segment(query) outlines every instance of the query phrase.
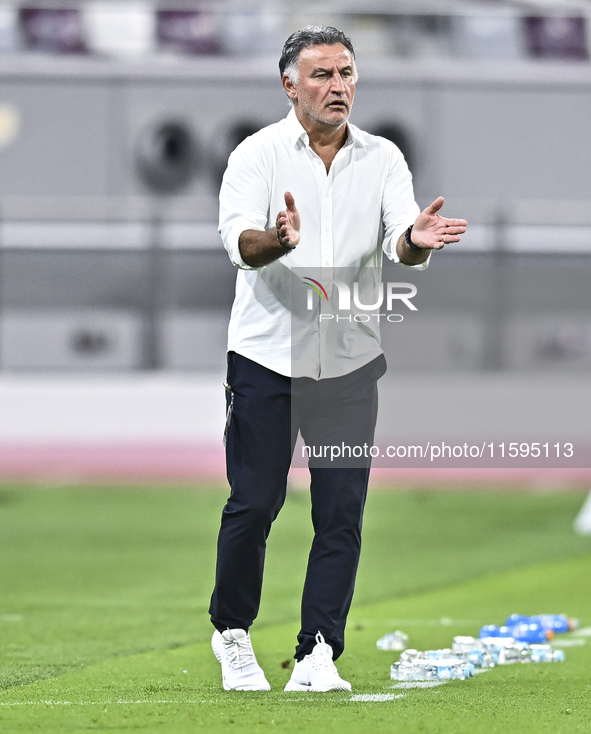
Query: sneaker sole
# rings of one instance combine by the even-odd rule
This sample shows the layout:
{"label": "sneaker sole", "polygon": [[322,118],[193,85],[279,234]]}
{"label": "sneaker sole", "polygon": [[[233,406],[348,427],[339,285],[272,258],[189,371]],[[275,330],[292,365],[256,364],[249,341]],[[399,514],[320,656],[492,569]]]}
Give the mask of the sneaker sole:
{"label": "sneaker sole", "polygon": [[285,692],[308,691],[312,690],[311,686],[300,684],[290,680],[286,685],[284,689]]}
{"label": "sneaker sole", "polygon": [[338,684],[328,687],[314,687],[310,685],[299,684],[295,682],[289,681],[283,690],[286,692],[319,692],[342,691],[351,691],[351,685],[347,686],[343,684]]}
{"label": "sneaker sole", "polygon": [[214,645],[213,639],[212,641],[212,649],[216,658],[218,662],[222,668],[222,681],[224,690],[231,690],[230,686],[226,682],[226,680],[223,671],[222,659],[220,654]]}

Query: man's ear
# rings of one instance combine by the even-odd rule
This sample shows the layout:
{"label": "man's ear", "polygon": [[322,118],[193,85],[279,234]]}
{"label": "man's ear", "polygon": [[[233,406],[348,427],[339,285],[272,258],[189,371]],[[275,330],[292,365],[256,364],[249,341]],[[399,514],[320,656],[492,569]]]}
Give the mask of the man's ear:
{"label": "man's ear", "polygon": [[294,102],[297,98],[297,91],[295,86],[292,82],[288,74],[284,74],[282,78],[282,84],[285,91],[288,97]]}

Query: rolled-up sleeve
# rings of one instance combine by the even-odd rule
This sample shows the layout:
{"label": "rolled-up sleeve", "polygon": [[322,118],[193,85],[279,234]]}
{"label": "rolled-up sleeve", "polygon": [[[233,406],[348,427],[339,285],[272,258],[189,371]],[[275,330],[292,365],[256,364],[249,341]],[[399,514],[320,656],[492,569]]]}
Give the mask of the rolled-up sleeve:
{"label": "rolled-up sleeve", "polygon": [[[386,176],[382,204],[382,216],[384,229],[383,250],[387,257],[395,263],[401,263],[396,248],[398,240],[408,227],[414,223],[420,211],[415,201],[412,183],[412,176],[402,154],[397,147],[389,143],[390,162]],[[409,265],[402,263],[405,267],[410,267],[417,270],[423,270],[427,268],[430,260],[431,252],[427,260],[417,265]]]}
{"label": "rolled-up sleeve", "polygon": [[258,269],[246,264],[242,259],[239,248],[239,237],[245,230],[256,230],[263,231],[268,227],[270,192],[269,178],[262,150],[255,138],[251,137],[240,144],[230,156],[220,189],[219,230],[224,245],[233,264],[241,269],[250,270]]}

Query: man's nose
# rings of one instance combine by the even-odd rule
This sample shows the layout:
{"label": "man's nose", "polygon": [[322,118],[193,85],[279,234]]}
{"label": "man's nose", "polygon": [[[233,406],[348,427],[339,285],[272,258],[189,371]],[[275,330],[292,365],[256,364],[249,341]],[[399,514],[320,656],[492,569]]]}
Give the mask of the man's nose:
{"label": "man's nose", "polygon": [[332,77],[331,91],[339,93],[343,93],[345,90],[345,85],[343,80],[340,74],[336,72]]}

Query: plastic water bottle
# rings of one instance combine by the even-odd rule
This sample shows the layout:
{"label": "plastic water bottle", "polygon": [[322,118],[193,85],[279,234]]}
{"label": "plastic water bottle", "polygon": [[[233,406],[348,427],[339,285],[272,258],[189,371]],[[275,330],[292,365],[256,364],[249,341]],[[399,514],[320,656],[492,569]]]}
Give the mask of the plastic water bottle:
{"label": "plastic water bottle", "polygon": [[485,668],[494,667],[498,662],[498,653],[494,651],[487,649],[483,643],[482,640],[466,636],[457,636],[453,638],[452,649],[452,653],[467,662],[471,663],[476,668]]}
{"label": "plastic water bottle", "polygon": [[389,633],[377,640],[376,644],[379,650],[401,651],[407,649],[408,637],[404,632],[397,630],[396,631]]}
{"label": "plastic water bottle", "polygon": [[455,653],[469,652],[475,650],[480,650],[485,649],[481,639],[468,636],[457,636],[453,638],[452,647],[452,651]]}
{"label": "plastic water bottle", "polygon": [[549,630],[556,634],[566,633],[578,628],[579,624],[578,620],[569,618],[564,614],[543,614],[528,616],[526,615],[512,614],[505,623],[506,626],[512,626],[521,623],[536,623],[541,625],[544,629]]}
{"label": "plastic water bottle", "polygon": [[527,622],[519,623],[510,628],[511,630],[511,634],[516,640],[529,643],[544,643],[550,640],[554,637],[554,633],[552,630],[545,628],[538,622],[532,621],[528,623]]}
{"label": "plastic water bottle", "polygon": [[424,653],[417,650],[413,648],[408,648],[401,653],[400,658],[400,662],[412,662],[418,658],[422,658],[427,659]]}
{"label": "plastic water bottle", "polygon": [[481,628],[479,635],[481,639],[494,637],[505,638],[512,638],[521,642],[536,643],[545,643],[553,638],[553,634],[552,630],[546,629],[540,624],[536,622],[519,622],[511,626],[506,625],[499,627],[492,625],[486,625]]}
{"label": "plastic water bottle", "polygon": [[567,617],[565,614],[555,614],[551,615],[541,614],[535,616],[531,621],[538,621],[541,625],[547,629],[551,629],[553,632],[558,634],[573,631],[579,627],[579,621],[576,619]]}
{"label": "plastic water bottle", "polygon": [[531,644],[514,640],[509,641],[510,638],[497,638],[506,640],[508,641],[499,651],[498,660],[498,665],[509,664],[520,662],[530,662],[539,663],[560,662],[564,661],[564,652],[561,650],[555,650],[548,644],[543,643],[539,644],[535,643]]}
{"label": "plastic water bottle", "polygon": [[437,680],[444,680],[467,679],[474,675],[474,667],[469,663],[465,663],[456,657],[442,658],[434,662],[436,669]]}
{"label": "plastic water bottle", "polygon": [[402,681],[421,681],[430,680],[432,681],[437,679],[437,671],[434,665],[424,660],[414,662],[400,661],[391,665],[391,679]]}
{"label": "plastic water bottle", "polygon": [[553,662],[563,662],[565,658],[563,649],[554,650],[550,645],[542,644],[532,644],[530,646],[531,662],[538,662],[548,663]]}
{"label": "plastic water bottle", "polygon": [[391,678],[395,680],[404,681],[424,681],[466,679],[470,678],[474,673],[474,667],[456,658],[442,658],[439,660],[430,660],[418,658],[414,662],[400,661],[391,665]]}
{"label": "plastic water bottle", "polygon": [[521,642],[514,640],[513,644],[506,645],[499,653],[499,657],[498,661],[499,665],[517,663],[521,662],[522,663],[531,662],[531,658],[530,647],[528,643]]}
{"label": "plastic water bottle", "polygon": [[400,659],[402,661],[411,662],[415,662],[419,660],[428,661],[436,661],[442,658],[447,658],[452,656],[452,652],[450,648],[443,649],[420,651],[410,648],[401,653]]}
{"label": "plastic water bottle", "polygon": [[391,677],[400,680],[439,680],[468,679],[474,675],[474,665],[469,661],[452,653],[451,649],[419,651],[410,648],[402,653],[400,661],[391,667]]}
{"label": "plastic water bottle", "polygon": [[439,660],[452,657],[452,652],[450,648],[445,649],[429,650],[424,653],[428,660]]}
{"label": "plastic water bottle", "polygon": [[[474,666],[469,662],[456,655],[453,655],[451,649],[428,650],[420,654],[425,656],[428,663],[431,663],[436,668],[436,676],[438,680],[466,679],[474,675]],[[421,658],[415,658],[416,662]]]}
{"label": "plastic water bottle", "polygon": [[519,662],[547,663],[564,661],[564,652],[561,650],[554,650],[549,644],[529,644],[515,641],[512,645],[507,646],[499,653],[499,664],[509,664]]}
{"label": "plastic water bottle", "polygon": [[505,648],[513,646],[517,641],[511,637],[490,637],[488,638],[482,638],[482,642],[485,650],[491,657],[496,665],[500,664],[501,654]]}

